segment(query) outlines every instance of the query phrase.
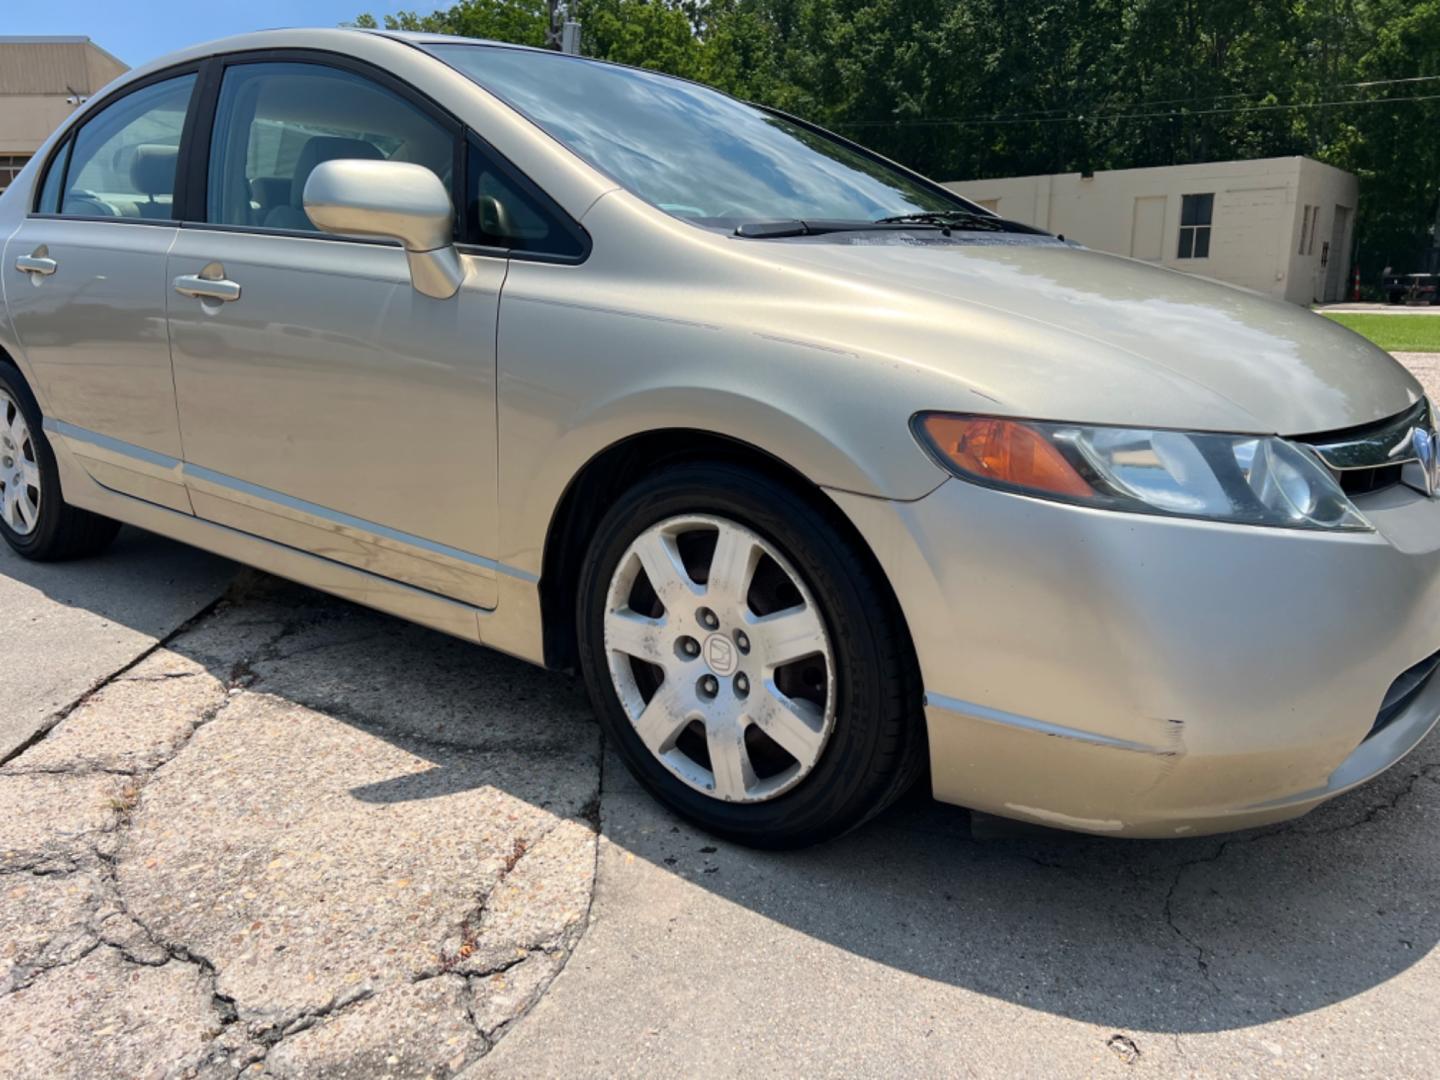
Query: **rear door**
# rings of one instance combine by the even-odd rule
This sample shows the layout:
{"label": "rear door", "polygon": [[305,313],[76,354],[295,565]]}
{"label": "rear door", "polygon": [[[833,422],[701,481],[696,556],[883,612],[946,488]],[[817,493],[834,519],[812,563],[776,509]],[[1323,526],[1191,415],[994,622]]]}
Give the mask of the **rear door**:
{"label": "rear door", "polygon": [[8,276],[7,296],[16,334],[49,409],[46,425],[52,436],[64,438],[98,482],[115,490],[188,512],[190,507],[179,472],[182,451],[166,325],[166,257],[177,235],[175,200],[179,155],[198,78],[194,70],[162,74],[126,88],[91,115],[52,153],[32,212],[6,244],[0,271]]}

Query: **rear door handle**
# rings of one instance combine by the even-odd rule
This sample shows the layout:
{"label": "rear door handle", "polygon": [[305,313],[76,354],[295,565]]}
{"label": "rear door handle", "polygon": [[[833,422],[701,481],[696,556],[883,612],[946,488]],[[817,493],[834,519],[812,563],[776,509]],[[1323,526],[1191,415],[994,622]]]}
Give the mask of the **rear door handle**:
{"label": "rear door handle", "polygon": [[18,256],[15,263],[16,269],[24,273],[40,276],[49,276],[54,274],[58,268],[56,260],[43,254],[34,254]]}
{"label": "rear door handle", "polygon": [[223,302],[232,302],[241,298],[241,285],[226,278],[223,265],[218,262],[211,262],[204,267],[198,275],[181,275],[174,279],[174,289],[179,294],[204,300],[215,300]]}

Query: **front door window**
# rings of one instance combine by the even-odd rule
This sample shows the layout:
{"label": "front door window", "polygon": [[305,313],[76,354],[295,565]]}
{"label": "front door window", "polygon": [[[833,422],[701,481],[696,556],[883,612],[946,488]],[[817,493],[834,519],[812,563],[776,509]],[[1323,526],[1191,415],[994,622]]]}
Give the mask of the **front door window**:
{"label": "front door window", "polygon": [[409,101],[370,80],[344,70],[303,63],[236,64],[225,72],[214,130],[207,197],[207,221],[218,224],[311,232],[317,231],[303,209],[304,185],[317,164],[340,159],[393,160],[422,164],[452,187],[456,143],[453,133]]}

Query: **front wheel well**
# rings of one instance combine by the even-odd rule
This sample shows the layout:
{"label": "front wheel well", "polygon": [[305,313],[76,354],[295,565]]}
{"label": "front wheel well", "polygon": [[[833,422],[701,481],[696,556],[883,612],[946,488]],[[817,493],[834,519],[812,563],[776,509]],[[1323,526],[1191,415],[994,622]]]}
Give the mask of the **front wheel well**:
{"label": "front wheel well", "polygon": [[[726,463],[746,466],[779,481],[817,509],[863,553],[888,589],[889,583],[865,540],[846,516],[815,484],[788,463],[750,444],[710,432],[691,429],[665,429],[633,436],[605,449],[590,460],[572,480],[554,514],[546,537],[539,588],[543,622],[545,663],[553,669],[572,670],[578,668],[575,607],[581,565],[585,557],[586,542],[620,494],[654,471],[681,463]],[[891,591],[890,598],[903,624],[903,615]]]}

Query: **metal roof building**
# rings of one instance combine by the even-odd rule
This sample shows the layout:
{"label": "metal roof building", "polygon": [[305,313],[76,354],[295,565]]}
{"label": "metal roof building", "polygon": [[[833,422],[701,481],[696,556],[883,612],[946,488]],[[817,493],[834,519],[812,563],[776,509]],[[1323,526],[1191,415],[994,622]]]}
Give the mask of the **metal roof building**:
{"label": "metal roof building", "polygon": [[84,36],[0,36],[0,188],[2,192],[52,131],[82,102],[125,71],[129,67]]}
{"label": "metal roof building", "polygon": [[1301,305],[1345,299],[1349,290],[1358,181],[1354,175],[1304,157],[1288,157],[946,183],[948,188],[1006,217],[1062,234],[1089,247],[1232,283]]}

